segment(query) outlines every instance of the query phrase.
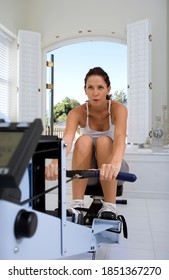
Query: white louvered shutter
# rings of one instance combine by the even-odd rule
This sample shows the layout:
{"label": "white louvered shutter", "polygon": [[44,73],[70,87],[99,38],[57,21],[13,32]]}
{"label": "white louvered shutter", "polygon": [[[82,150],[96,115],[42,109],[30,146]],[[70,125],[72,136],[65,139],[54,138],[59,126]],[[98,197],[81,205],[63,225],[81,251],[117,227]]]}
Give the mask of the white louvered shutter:
{"label": "white louvered shutter", "polygon": [[146,139],[148,136],[151,129],[151,31],[150,20],[144,20],[129,24],[127,27],[127,36],[128,58],[128,126],[127,141],[130,143],[145,143]]}
{"label": "white louvered shutter", "polygon": [[11,100],[12,92],[12,85],[11,81],[12,77],[12,58],[11,60],[12,54],[12,45],[13,39],[0,29],[0,111],[5,114],[8,118],[11,118],[12,106]]}
{"label": "white louvered shutter", "polygon": [[39,118],[41,115],[41,93],[40,89],[41,85],[40,86],[41,80],[41,72],[40,68],[41,62],[41,37],[40,33],[32,32],[31,31],[19,30],[18,35],[18,94],[18,121],[22,121],[29,122],[33,121],[35,118]]}

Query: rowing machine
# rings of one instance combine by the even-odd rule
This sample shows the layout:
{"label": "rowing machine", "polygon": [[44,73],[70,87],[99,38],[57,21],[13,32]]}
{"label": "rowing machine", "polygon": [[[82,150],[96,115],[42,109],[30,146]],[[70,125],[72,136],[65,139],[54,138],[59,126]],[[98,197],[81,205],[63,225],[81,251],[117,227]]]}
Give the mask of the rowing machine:
{"label": "rowing machine", "polygon": [[[1,213],[0,222],[1,233],[0,246],[0,259],[60,259],[82,253],[90,252],[95,253],[98,246],[102,243],[118,243],[119,235],[123,223],[119,220],[103,220],[94,218],[91,225],[74,224],[66,214],[66,175],[66,145],[63,140],[52,137],[41,136],[42,126],[40,120],[36,120],[31,124],[25,124],[21,123],[15,124],[10,124],[7,126],[0,126],[1,153],[0,154],[0,209]],[[58,189],[58,201],[56,201],[58,211],[48,211],[45,204],[45,177],[44,175],[45,159],[58,158],[59,173],[57,189]],[[25,200],[21,200],[21,196],[20,183],[30,161],[31,158],[32,164],[32,180],[31,184],[30,197]],[[29,187],[29,181],[25,186],[25,192]],[[9,139],[13,139],[12,143]]]}

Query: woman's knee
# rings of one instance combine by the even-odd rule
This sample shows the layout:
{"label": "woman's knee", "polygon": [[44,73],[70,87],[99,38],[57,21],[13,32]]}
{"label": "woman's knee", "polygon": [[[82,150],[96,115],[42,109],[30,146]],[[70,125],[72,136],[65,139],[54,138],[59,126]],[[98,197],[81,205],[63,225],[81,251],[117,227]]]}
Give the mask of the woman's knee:
{"label": "woman's knee", "polygon": [[95,149],[96,157],[98,161],[99,162],[107,160],[110,156],[111,157],[113,150],[113,143],[112,139],[106,136],[102,136],[97,139]]}
{"label": "woman's knee", "polygon": [[101,149],[103,150],[108,148],[108,149],[113,147],[113,142],[111,138],[107,136],[103,136],[99,137],[96,141],[96,145],[95,143],[96,147],[96,151],[99,151]]}
{"label": "woman's knee", "polygon": [[81,135],[76,141],[75,145],[75,149],[82,150],[92,149],[93,145],[93,140],[91,136],[87,135]]}

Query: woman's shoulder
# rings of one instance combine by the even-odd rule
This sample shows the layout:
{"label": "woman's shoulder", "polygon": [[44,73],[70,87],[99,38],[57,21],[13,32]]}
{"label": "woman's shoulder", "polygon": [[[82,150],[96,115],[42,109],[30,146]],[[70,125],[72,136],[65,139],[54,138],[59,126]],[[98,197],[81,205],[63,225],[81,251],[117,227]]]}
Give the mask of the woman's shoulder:
{"label": "woman's shoulder", "polygon": [[116,110],[114,109],[121,110],[127,110],[127,107],[123,104],[119,102],[112,100],[111,101],[111,106],[112,110]]}
{"label": "woman's shoulder", "polygon": [[81,104],[83,105],[80,105],[72,109],[69,113],[69,115],[73,116],[76,117],[74,116],[79,116],[79,117],[85,114],[86,110],[86,104]]}
{"label": "woman's shoulder", "polygon": [[81,104],[83,105],[80,105],[72,109],[70,112],[72,114],[80,113],[85,111],[86,109],[86,104]]}
{"label": "woman's shoulder", "polygon": [[111,103],[112,101],[111,108],[111,112],[112,116],[117,117],[115,116],[122,115],[127,116],[127,107],[123,104],[119,102],[112,100]]}

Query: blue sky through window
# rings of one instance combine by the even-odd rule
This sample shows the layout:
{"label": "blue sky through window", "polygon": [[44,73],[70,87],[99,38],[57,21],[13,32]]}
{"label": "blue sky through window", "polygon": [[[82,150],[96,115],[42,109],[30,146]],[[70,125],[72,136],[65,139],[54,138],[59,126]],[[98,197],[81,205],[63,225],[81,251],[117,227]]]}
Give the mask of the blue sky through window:
{"label": "blue sky through window", "polygon": [[66,97],[78,100],[81,104],[85,102],[86,98],[84,91],[84,78],[89,69],[98,66],[102,67],[108,74],[110,78],[112,88],[111,93],[115,92],[117,90],[122,90],[127,93],[127,46],[123,44],[108,42],[85,42],[81,43],[73,44],[56,49],[50,53],[53,53],[55,58],[54,79],[54,104],[61,101]]}

